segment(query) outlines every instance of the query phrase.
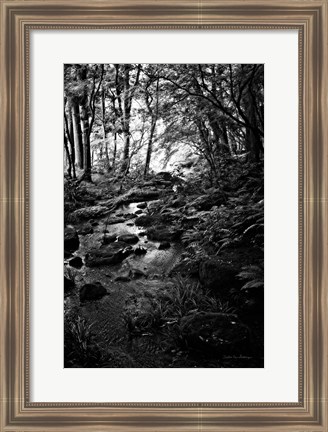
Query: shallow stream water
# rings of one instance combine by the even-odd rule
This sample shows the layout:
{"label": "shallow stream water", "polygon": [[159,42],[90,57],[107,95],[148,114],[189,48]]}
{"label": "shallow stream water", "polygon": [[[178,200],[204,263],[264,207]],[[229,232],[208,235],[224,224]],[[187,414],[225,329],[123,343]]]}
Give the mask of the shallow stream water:
{"label": "shallow stream water", "polygon": [[[135,218],[127,219],[123,222],[109,225],[107,224],[108,218],[119,217],[128,214],[133,214],[140,209],[136,206],[140,203],[130,203],[119,207],[116,211],[105,217],[93,221],[93,234],[79,235],[80,247],[73,255],[83,258],[89,250],[101,248],[105,229],[107,235],[136,234],[139,238],[138,243],[132,245],[133,249],[141,247],[148,251],[143,255],[137,255],[133,253],[125,259],[122,263],[114,265],[105,265],[98,267],[87,267],[83,265],[81,269],[76,269],[69,266],[68,260],[64,262],[67,271],[73,275],[76,285],[75,291],[65,299],[65,313],[72,313],[72,310],[92,324],[92,328],[102,346],[107,344],[126,345],[127,341],[127,331],[124,319],[124,310],[132,295],[141,295],[144,291],[155,292],[161,290],[168,279],[167,275],[179,260],[184,247],[178,243],[170,242],[171,248],[159,251],[160,242],[148,240],[147,236],[143,234],[144,228],[134,225]],[[81,303],[79,299],[79,289],[83,284],[99,282],[106,288],[108,295],[99,300]],[[140,271],[144,274],[136,279],[124,281],[114,279],[135,269]],[[156,367],[156,358],[143,358],[144,367],[149,361],[148,367]],[[118,364],[113,367],[122,367],[122,365]],[[124,367],[128,367],[125,363]]]}

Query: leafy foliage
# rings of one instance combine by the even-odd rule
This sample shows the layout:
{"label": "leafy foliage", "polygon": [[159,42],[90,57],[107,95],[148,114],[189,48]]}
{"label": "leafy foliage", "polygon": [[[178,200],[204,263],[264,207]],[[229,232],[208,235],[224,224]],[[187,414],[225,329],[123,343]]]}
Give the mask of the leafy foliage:
{"label": "leafy foliage", "polygon": [[234,308],[230,306],[228,302],[223,303],[218,299],[213,297],[207,292],[202,289],[198,283],[182,277],[176,277],[173,283],[169,284],[165,292],[159,293],[145,292],[143,296],[138,295],[129,297],[125,311],[125,321],[131,337],[160,336],[164,336],[166,347],[181,347],[185,346],[181,331],[181,326],[184,319],[200,313],[234,313]]}

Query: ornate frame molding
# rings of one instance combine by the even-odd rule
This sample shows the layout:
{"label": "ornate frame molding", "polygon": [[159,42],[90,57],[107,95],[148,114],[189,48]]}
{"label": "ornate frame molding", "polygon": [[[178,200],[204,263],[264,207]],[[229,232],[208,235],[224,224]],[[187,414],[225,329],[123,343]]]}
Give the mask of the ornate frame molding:
{"label": "ornate frame molding", "polygon": [[[327,229],[328,186],[327,181],[328,130],[327,126],[328,108],[328,5],[326,0],[253,0],[161,1],[144,0],[138,4],[132,0],[98,1],[91,4],[83,0],[27,0],[23,2],[3,0],[1,4],[1,129],[0,133],[1,169],[1,227],[1,309],[2,325],[0,329],[1,353],[0,361],[1,381],[1,399],[0,424],[3,431],[47,430],[74,431],[82,430],[140,431],[150,427],[157,430],[201,431],[251,431],[257,428],[270,431],[327,431],[328,368],[327,351],[328,334],[327,303]],[[297,29],[299,33],[299,90],[300,97],[299,122],[300,258],[300,308],[299,403],[220,403],[174,404],[148,403],[85,404],[71,403],[29,403],[29,291],[28,282],[29,260],[29,69],[29,32],[33,29],[72,29],[102,28],[191,29]]]}

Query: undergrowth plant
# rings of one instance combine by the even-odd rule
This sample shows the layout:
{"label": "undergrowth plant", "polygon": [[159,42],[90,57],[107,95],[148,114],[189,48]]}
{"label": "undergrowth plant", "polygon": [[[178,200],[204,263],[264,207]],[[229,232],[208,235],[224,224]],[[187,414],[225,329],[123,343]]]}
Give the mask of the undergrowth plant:
{"label": "undergrowth plant", "polygon": [[124,319],[131,338],[137,337],[150,336],[162,339],[163,346],[178,347],[185,346],[180,330],[180,324],[186,317],[190,317],[205,313],[219,313],[230,314],[236,311],[228,302],[223,303],[218,299],[211,296],[208,291],[204,291],[201,287],[199,283],[178,276],[174,280],[164,291],[158,291],[153,293],[145,292],[141,295],[131,295],[126,304]]}
{"label": "undergrowth plant", "polygon": [[100,359],[100,351],[95,341],[93,330],[93,323],[90,323],[84,318],[73,312],[65,314],[64,338],[65,360],[65,367],[95,367]]}

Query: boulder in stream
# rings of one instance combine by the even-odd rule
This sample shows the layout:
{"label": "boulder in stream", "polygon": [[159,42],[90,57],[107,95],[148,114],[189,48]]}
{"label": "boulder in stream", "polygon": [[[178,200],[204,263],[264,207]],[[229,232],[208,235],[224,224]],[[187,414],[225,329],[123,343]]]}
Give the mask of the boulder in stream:
{"label": "boulder in stream", "polygon": [[89,250],[85,257],[85,265],[89,267],[97,267],[105,265],[112,265],[117,264],[123,261],[126,257],[130,255],[133,251],[132,247],[126,243],[121,241],[118,241],[105,246],[99,249],[95,249]]}
{"label": "boulder in stream", "polygon": [[164,241],[162,242],[161,242],[158,248],[160,250],[165,250],[170,248],[171,246],[171,245],[168,241]]}
{"label": "boulder in stream", "polygon": [[111,225],[125,222],[125,218],[123,217],[117,217],[113,216],[106,219],[106,223],[107,225]]}
{"label": "boulder in stream", "polygon": [[138,236],[134,234],[123,234],[118,236],[118,240],[119,242],[123,242],[129,244],[134,244],[138,242],[139,240]]}
{"label": "boulder in stream", "polygon": [[107,295],[107,292],[105,288],[98,282],[93,282],[95,283],[89,283],[82,286],[80,290],[80,302],[95,300],[101,299],[103,296]]}
{"label": "boulder in stream", "polygon": [[161,225],[159,226],[153,226],[147,229],[147,235],[149,240],[160,241],[160,242],[165,241],[172,241],[177,240],[180,236],[182,231],[173,227],[168,227]]}
{"label": "boulder in stream", "polygon": [[74,212],[69,215],[69,219],[73,221],[75,220],[90,219],[101,216],[107,213],[108,213],[108,208],[104,206],[98,205],[96,206],[86,207],[79,209],[75,210]]}
{"label": "boulder in stream", "polygon": [[77,232],[74,227],[70,226],[67,226],[64,231],[64,250],[68,252],[72,252],[76,251],[79,247],[79,238]]}
{"label": "boulder in stream", "polygon": [[94,230],[93,229],[92,225],[89,223],[84,224],[81,228],[80,226],[80,229],[78,231],[79,234],[82,235],[92,234]]}
{"label": "boulder in stream", "polygon": [[103,245],[111,244],[111,243],[115,242],[117,238],[117,234],[105,234],[102,241]]}
{"label": "boulder in stream", "polygon": [[144,248],[140,246],[138,246],[138,247],[134,249],[134,253],[137,255],[143,255],[147,253],[147,249]]}
{"label": "boulder in stream", "polygon": [[142,215],[138,217],[137,218],[135,221],[135,225],[143,227],[147,227],[152,225],[155,223],[156,219],[156,217],[149,215]]}
{"label": "boulder in stream", "polygon": [[122,271],[116,276],[114,280],[117,281],[123,282],[127,282],[131,281],[130,274],[130,272],[128,271]]}
{"label": "boulder in stream", "polygon": [[159,198],[160,192],[157,190],[148,189],[144,188],[145,189],[135,189],[131,190],[126,194],[122,195],[119,199],[116,205],[125,204],[136,202],[143,202],[152,200],[157,199]]}
{"label": "boulder in stream", "polygon": [[143,202],[139,204],[138,203],[137,208],[142,209],[148,208],[147,207],[147,203],[145,202]]}
{"label": "boulder in stream", "polygon": [[163,171],[156,173],[155,177],[156,179],[160,179],[166,181],[172,181],[172,174],[170,172],[166,171]]}
{"label": "boulder in stream", "polygon": [[69,260],[69,265],[72,267],[79,269],[83,266],[83,262],[81,258],[82,257],[77,256]]}
{"label": "boulder in stream", "polygon": [[148,276],[147,272],[144,271],[136,267],[137,268],[131,268],[130,275],[133,279],[137,279],[142,278],[142,277],[147,278]]}

